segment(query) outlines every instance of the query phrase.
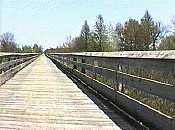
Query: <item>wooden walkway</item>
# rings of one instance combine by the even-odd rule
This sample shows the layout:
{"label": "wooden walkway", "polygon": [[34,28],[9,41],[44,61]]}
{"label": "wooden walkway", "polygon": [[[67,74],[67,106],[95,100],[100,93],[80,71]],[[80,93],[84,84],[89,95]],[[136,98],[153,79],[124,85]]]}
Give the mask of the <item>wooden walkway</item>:
{"label": "wooden walkway", "polygon": [[43,54],[35,61],[25,68],[19,72],[11,79],[3,85],[1,86],[0,91],[0,129],[23,129],[21,130],[29,129],[36,130],[40,129],[45,130],[100,130],[117,130],[119,129],[94,103],[64,74],[47,58]]}

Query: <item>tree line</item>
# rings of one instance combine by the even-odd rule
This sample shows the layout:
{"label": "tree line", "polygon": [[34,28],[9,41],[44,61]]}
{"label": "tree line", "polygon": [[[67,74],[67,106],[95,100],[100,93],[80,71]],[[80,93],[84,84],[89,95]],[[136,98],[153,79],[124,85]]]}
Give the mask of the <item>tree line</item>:
{"label": "tree line", "polygon": [[20,53],[42,53],[43,49],[42,46],[38,45],[39,44],[29,45],[25,45],[21,47],[19,47],[19,46],[15,41],[14,34],[7,32],[5,34],[4,32],[1,36],[0,34],[0,52],[12,52],[17,53],[15,52]]}
{"label": "tree line", "polygon": [[144,15],[143,16],[140,20],[133,19],[131,18],[124,23],[125,24],[118,23],[114,26],[110,25],[109,26],[105,25],[104,20],[102,15],[98,15],[93,29],[90,29],[90,27],[88,23],[86,19],[83,25],[79,36],[73,38],[69,37],[68,36],[67,41],[60,46],[56,48],[51,48],[46,50],[49,52],[74,52],[95,51],[100,51],[98,52],[105,51],[141,51],[156,50],[175,49],[175,32],[174,32],[170,35],[167,36],[169,29],[161,24],[159,21],[155,21],[152,17],[150,13],[146,10]]}
{"label": "tree line", "polygon": [[[159,21],[155,21],[152,17],[150,13],[146,10],[144,16],[139,20],[134,19],[130,18],[123,24],[118,22],[115,26],[111,25],[105,25],[104,19],[102,15],[98,15],[95,24],[91,30],[87,20],[83,23],[79,36],[72,38],[70,35],[67,39],[62,45],[55,48],[52,48],[45,50],[51,52],[75,52],[96,51],[100,52],[105,51],[136,51],[159,50],[170,50],[175,49],[175,31],[172,31],[169,35],[169,29],[165,26],[162,25]],[[15,41],[14,34],[7,32],[0,35],[0,52],[21,52],[28,53],[35,52],[40,53],[43,51],[42,46],[37,44],[31,45],[23,45],[21,48]],[[175,19],[173,24],[175,28]]]}

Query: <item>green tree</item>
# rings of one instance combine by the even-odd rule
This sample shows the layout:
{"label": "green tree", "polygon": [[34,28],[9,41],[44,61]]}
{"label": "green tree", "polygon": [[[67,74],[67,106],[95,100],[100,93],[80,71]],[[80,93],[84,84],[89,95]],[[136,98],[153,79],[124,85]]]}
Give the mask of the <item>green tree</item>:
{"label": "green tree", "polygon": [[85,48],[85,44],[83,43],[86,42],[82,40],[84,39],[80,37],[77,37],[73,39],[72,42],[72,50],[75,52],[82,52],[86,51],[87,48]]}
{"label": "green tree", "polygon": [[32,53],[33,52],[33,48],[30,46],[25,45],[23,46],[22,47],[22,52],[25,53]]}
{"label": "green tree", "polygon": [[143,39],[143,29],[142,27],[137,20],[133,19],[129,19],[129,21],[125,22],[125,25],[123,29],[122,34],[123,41],[121,47],[122,45],[123,50],[128,50],[133,51],[140,50],[144,50]]}
{"label": "green tree", "polygon": [[36,44],[34,44],[33,47],[33,52],[36,53],[42,53],[42,46],[40,46]]}
{"label": "green tree", "polygon": [[144,15],[142,19],[141,20],[141,24],[143,27],[144,33],[143,37],[144,37],[145,50],[149,50],[151,48],[154,50],[156,50],[156,45],[157,41],[164,37],[164,36],[167,32],[169,30],[165,30],[167,29],[161,25],[160,22],[155,22],[148,11],[149,10],[146,10]]}
{"label": "green tree", "polygon": [[108,38],[106,27],[104,23],[104,21],[102,15],[98,15],[97,20],[95,26],[95,30],[94,34],[96,42],[96,44],[97,42],[99,46],[98,51],[105,51],[105,47],[107,46]]}
{"label": "green tree", "polygon": [[108,51],[117,51],[119,49],[118,42],[119,37],[118,37],[116,29],[110,24],[108,30],[108,38],[109,46]]}
{"label": "green tree", "polygon": [[141,24],[143,28],[144,31],[143,36],[143,40],[144,44],[143,42],[145,48],[143,49],[148,50],[149,50],[149,46],[151,45],[152,41],[153,40],[152,35],[154,31],[154,22],[151,16],[148,11],[149,10],[146,10],[144,15],[142,19],[141,20]]}
{"label": "green tree", "polygon": [[85,22],[83,26],[82,27],[81,33],[80,34],[80,38],[76,39],[79,41],[81,40],[82,43],[80,44],[84,44],[81,46],[85,46],[82,48],[82,51],[88,51],[88,45],[90,33],[90,29],[88,24],[86,19]]}
{"label": "green tree", "polygon": [[160,22],[155,22],[147,10],[140,22],[134,19],[130,19],[126,22],[125,23],[123,29],[119,26],[117,28],[118,35],[120,40],[120,50],[149,50],[151,49],[156,50],[156,44],[166,33],[165,28],[162,27],[164,26],[161,26]]}
{"label": "green tree", "polygon": [[117,39],[116,37],[116,43],[118,47],[119,50],[125,50],[124,46],[125,48],[124,43],[124,39],[122,34],[124,29],[123,25],[121,23],[117,23],[115,28],[116,34]]}
{"label": "green tree", "polygon": [[89,46],[88,51],[95,52],[99,51],[100,50],[99,45],[99,44],[96,39],[96,35],[95,32],[90,32],[89,42]]}

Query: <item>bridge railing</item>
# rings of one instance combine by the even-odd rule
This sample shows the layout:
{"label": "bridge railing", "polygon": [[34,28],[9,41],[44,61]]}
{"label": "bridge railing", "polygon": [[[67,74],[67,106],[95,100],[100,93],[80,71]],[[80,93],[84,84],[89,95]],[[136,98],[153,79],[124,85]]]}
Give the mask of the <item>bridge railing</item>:
{"label": "bridge railing", "polygon": [[[91,86],[97,91],[107,97],[116,104],[128,112],[142,121],[160,129],[166,130],[175,129],[175,122],[173,116],[175,115],[175,55],[175,51],[151,51],[143,52],[140,51],[136,52],[97,52],[75,53],[54,53],[48,54],[48,57],[55,61],[64,68],[78,77],[86,83]],[[171,111],[168,116],[145,104],[144,103],[144,99],[151,104],[153,99],[159,99],[153,103],[165,102],[164,105],[168,104],[170,100],[169,112]],[[143,102],[138,101],[141,98]],[[162,105],[160,104],[152,104],[155,105]],[[168,109],[164,107],[165,111]],[[171,115],[172,112],[174,115]]]}
{"label": "bridge railing", "polygon": [[36,53],[0,53],[0,85],[2,85],[6,81],[11,78],[14,74],[29,64],[34,60],[37,58],[38,54]]}

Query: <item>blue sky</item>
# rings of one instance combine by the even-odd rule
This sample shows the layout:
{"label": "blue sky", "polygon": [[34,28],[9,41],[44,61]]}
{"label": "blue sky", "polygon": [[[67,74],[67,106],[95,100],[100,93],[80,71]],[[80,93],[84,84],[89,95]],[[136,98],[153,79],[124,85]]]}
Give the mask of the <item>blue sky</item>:
{"label": "blue sky", "polygon": [[82,25],[87,18],[89,24],[92,29],[97,18],[95,17],[99,14],[102,14],[104,18],[106,24],[111,24],[115,25],[118,21],[119,22],[123,23],[130,18],[140,19],[144,14],[145,10],[149,10],[154,20],[158,20],[166,25],[170,25],[172,20],[175,15],[175,0],[0,0],[0,33],[9,32],[14,33],[16,41],[19,45],[26,44],[28,45],[36,43],[41,44],[44,48],[55,47],[62,44],[66,39],[66,37],[70,35],[73,37],[79,35]]}

